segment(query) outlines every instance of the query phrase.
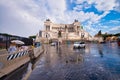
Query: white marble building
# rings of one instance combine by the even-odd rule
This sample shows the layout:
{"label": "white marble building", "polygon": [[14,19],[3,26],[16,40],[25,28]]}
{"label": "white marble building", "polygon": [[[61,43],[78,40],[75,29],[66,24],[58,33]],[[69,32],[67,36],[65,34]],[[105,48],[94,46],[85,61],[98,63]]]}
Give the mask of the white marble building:
{"label": "white marble building", "polygon": [[41,40],[45,42],[47,41],[47,42],[51,40],[57,40],[58,39],[58,34],[60,30],[61,34],[61,37],[59,37],[61,40],[62,41],[71,40],[75,40],[73,41],[78,40],[92,40],[92,36],[90,36],[90,34],[84,30],[81,26],[80,22],[77,21],[79,20],[75,20],[72,24],[56,24],[51,21],[48,19],[44,22],[44,25],[45,29],[39,32],[39,35],[37,35],[36,40],[37,41],[41,41]]}

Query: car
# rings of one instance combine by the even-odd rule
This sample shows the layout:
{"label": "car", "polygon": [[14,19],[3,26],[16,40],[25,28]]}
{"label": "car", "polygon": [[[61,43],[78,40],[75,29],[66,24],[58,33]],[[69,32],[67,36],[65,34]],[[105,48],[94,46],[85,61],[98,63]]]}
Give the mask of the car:
{"label": "car", "polygon": [[75,42],[73,45],[73,47],[74,49],[79,48],[85,48],[85,42]]}
{"label": "car", "polygon": [[52,46],[56,46],[56,42],[52,42],[51,45]]}

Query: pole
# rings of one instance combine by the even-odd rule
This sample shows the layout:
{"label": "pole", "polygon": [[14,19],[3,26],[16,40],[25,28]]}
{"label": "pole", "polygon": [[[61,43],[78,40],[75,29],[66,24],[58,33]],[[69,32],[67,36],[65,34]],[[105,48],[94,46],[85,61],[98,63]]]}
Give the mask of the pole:
{"label": "pole", "polygon": [[8,39],[8,36],[6,34],[6,49],[8,49],[8,41],[7,43]]}
{"label": "pole", "polygon": [[59,37],[58,39],[58,54],[59,52]]}

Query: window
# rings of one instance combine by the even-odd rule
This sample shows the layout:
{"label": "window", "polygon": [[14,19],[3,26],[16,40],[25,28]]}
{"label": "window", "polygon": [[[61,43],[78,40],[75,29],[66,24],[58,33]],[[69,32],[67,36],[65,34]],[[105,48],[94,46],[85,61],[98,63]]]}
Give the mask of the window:
{"label": "window", "polygon": [[46,26],[46,31],[49,31],[50,30],[50,26]]}

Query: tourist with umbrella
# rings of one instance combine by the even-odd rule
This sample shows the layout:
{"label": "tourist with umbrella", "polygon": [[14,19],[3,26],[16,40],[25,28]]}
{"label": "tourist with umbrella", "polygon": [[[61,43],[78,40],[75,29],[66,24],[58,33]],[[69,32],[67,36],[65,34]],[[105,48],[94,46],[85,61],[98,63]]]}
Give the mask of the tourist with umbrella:
{"label": "tourist with umbrella", "polygon": [[25,43],[23,41],[17,40],[12,40],[11,43],[14,43],[19,45],[23,45]]}
{"label": "tourist with umbrella", "polygon": [[9,48],[8,49],[8,53],[13,53],[17,51],[18,50],[16,46],[19,45],[23,45],[25,43],[23,41],[17,40],[12,40]]}

